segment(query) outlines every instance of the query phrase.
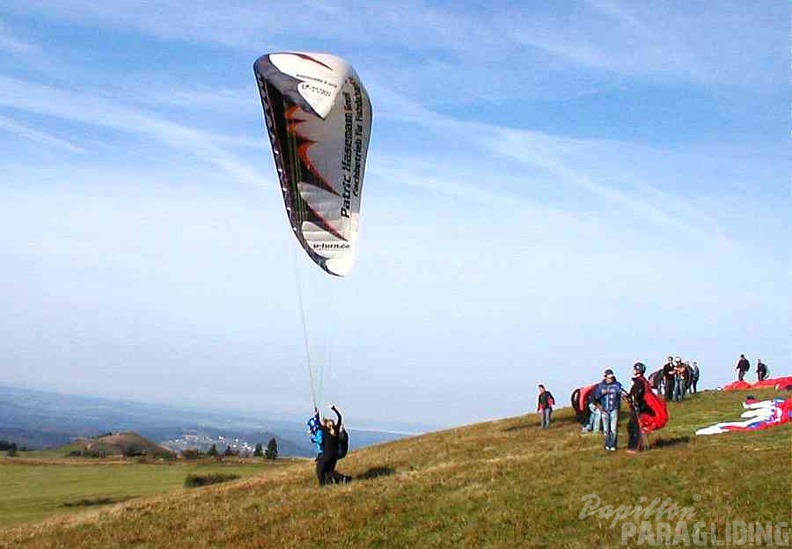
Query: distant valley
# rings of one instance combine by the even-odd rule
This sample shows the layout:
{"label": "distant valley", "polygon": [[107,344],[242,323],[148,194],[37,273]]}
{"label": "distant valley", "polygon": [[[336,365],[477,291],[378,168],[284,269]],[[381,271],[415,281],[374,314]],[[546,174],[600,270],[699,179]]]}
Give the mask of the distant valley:
{"label": "distant valley", "polygon": [[[207,451],[213,444],[221,451],[227,446],[238,452],[251,452],[257,443],[266,445],[271,438],[276,438],[279,455],[309,457],[315,454],[301,419],[285,417],[257,418],[244,412],[168,406],[113,399],[80,396],[0,386],[0,439],[15,443],[20,448],[39,449],[64,445],[79,437],[90,437],[107,432],[133,431],[168,448],[179,451],[191,448]],[[406,435],[386,431],[349,429],[353,447],[361,447],[401,438]]]}

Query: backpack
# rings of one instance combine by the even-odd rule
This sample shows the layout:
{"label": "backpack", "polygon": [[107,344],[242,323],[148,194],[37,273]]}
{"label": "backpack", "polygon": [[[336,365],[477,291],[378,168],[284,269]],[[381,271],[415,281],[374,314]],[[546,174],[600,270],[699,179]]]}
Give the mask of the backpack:
{"label": "backpack", "polygon": [[570,400],[573,410],[577,413],[581,412],[580,403],[580,395],[581,389],[577,388],[571,393]]}
{"label": "backpack", "polygon": [[338,459],[343,459],[347,455],[349,448],[349,437],[348,433],[342,425],[338,435],[339,446],[338,455]]}
{"label": "backpack", "polygon": [[580,424],[586,424],[588,415],[588,410],[586,406],[585,412],[581,407],[581,397],[580,399],[581,388],[576,388],[572,393],[570,399],[572,407],[575,413],[576,419]]}

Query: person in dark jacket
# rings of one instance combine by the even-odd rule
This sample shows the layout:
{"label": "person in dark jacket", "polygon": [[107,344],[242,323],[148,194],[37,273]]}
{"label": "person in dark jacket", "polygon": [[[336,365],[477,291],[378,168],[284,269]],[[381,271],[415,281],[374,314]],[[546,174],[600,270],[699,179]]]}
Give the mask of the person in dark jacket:
{"label": "person in dark jacket", "polygon": [[604,378],[595,388],[593,398],[600,406],[602,413],[603,430],[605,435],[605,450],[610,451],[615,451],[617,447],[617,436],[618,420],[623,389],[622,385],[617,381],[613,372],[611,369],[606,369],[603,374]]}
{"label": "person in dark jacket", "polygon": [[674,360],[672,356],[668,356],[668,358],[662,369],[663,389],[663,393],[666,401],[670,401],[673,397],[674,381]]}
{"label": "person in dark jacket", "polygon": [[697,386],[700,376],[700,369],[696,361],[693,361],[691,368],[691,385],[690,385],[692,393],[697,393]]}
{"label": "person in dark jacket", "polygon": [[329,484],[350,482],[351,477],[336,472],[335,468],[339,458],[340,448],[339,438],[343,429],[341,413],[334,405],[330,405],[331,410],[336,414],[336,420],[325,418],[320,421],[318,409],[315,409],[315,414],[308,423],[312,431],[312,439],[317,445],[319,451],[316,460],[316,474],[321,486]]}
{"label": "person in dark jacket", "polygon": [[555,404],[554,399],[551,393],[547,391],[544,385],[540,384],[538,387],[538,398],[537,411],[540,415],[541,419],[541,427],[544,429],[549,428],[551,419],[552,410]]}
{"label": "person in dark jacket", "polygon": [[748,360],[743,353],[741,354],[736,366],[735,369],[738,373],[738,380],[742,382],[746,373],[750,368],[750,364]]}
{"label": "person in dark jacket", "polygon": [[652,390],[648,381],[644,376],[646,369],[645,365],[640,362],[636,362],[633,367],[632,385],[626,396],[630,405],[630,415],[628,423],[628,453],[636,453],[646,449],[646,442],[640,424],[640,414],[645,413],[652,415],[655,414],[646,403],[645,396],[646,392]]}
{"label": "person in dark jacket", "polygon": [[761,359],[758,359],[756,369],[757,367],[757,381],[762,381],[768,378],[769,372],[767,365],[762,362]]}

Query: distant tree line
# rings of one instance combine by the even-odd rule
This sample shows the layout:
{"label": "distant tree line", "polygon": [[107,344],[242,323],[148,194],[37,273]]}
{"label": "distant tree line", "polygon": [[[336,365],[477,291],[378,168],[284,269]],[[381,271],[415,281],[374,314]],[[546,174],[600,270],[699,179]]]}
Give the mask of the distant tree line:
{"label": "distant tree line", "polygon": [[[15,443],[4,440],[0,440],[0,451],[5,451],[9,457],[13,457],[17,455],[18,451],[20,450]],[[20,449],[25,451],[25,448]]]}
{"label": "distant tree line", "polygon": [[107,458],[107,451],[103,448],[84,448],[82,449],[74,450],[70,451],[68,455],[71,457],[81,457],[102,458]]}
{"label": "distant tree line", "polygon": [[[250,457],[249,449],[236,450],[228,444],[222,452],[218,449],[217,444],[212,444],[208,451],[204,452],[197,448],[186,449],[182,451],[182,457],[187,460],[199,459],[206,456],[218,459],[222,459],[226,457]],[[278,448],[276,438],[271,438],[265,449],[261,443],[256,443],[252,456],[255,457],[262,457],[266,459],[277,459],[278,453]]]}
{"label": "distant tree line", "polygon": [[278,447],[276,439],[272,438],[269,442],[265,451],[264,456],[267,459],[273,459],[271,460],[277,459],[278,453]]}

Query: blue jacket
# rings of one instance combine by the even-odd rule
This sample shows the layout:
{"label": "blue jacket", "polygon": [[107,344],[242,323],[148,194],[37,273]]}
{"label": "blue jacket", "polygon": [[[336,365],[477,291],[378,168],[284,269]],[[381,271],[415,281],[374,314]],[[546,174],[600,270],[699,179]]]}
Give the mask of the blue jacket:
{"label": "blue jacket", "polygon": [[608,383],[603,380],[593,389],[593,402],[597,402],[601,405],[603,410],[609,412],[620,409],[621,395],[623,388],[619,382],[614,380],[612,383]]}
{"label": "blue jacket", "polygon": [[323,437],[324,433],[323,431],[318,413],[307,421],[307,425],[309,429],[310,437],[311,441],[316,445],[317,453],[322,454],[322,449]]}

